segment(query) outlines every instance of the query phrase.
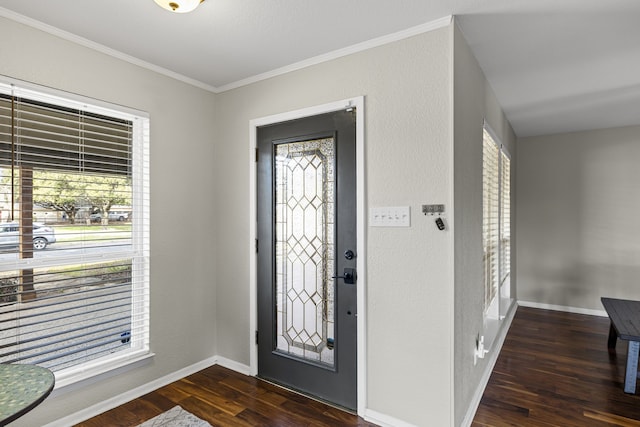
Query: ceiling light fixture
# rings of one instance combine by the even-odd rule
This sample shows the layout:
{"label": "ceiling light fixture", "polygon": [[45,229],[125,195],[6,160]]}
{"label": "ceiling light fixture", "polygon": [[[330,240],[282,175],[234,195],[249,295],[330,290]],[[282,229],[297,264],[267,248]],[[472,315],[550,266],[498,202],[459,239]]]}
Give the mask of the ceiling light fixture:
{"label": "ceiling light fixture", "polygon": [[190,12],[197,8],[199,4],[205,0],[154,0],[158,5],[167,10],[178,13],[185,13]]}

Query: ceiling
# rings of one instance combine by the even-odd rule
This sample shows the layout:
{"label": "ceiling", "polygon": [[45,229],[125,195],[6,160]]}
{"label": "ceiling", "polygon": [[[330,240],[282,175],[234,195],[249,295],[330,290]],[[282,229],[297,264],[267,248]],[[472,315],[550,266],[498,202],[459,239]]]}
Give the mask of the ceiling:
{"label": "ceiling", "polygon": [[640,1],[634,0],[235,0],[206,0],[196,11],[186,14],[174,14],[161,9],[151,0],[0,0],[0,15],[40,28],[172,76],[208,90],[219,92],[318,60],[335,51],[350,51],[356,45],[396,33],[424,29],[429,23],[455,14],[466,37],[509,120],[519,137],[640,124]]}

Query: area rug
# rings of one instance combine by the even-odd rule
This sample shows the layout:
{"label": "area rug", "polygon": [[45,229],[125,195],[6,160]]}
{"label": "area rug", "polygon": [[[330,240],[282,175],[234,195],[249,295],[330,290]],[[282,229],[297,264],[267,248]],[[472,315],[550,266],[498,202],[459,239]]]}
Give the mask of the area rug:
{"label": "area rug", "polygon": [[138,427],[211,427],[211,425],[207,422],[186,411],[179,406],[176,406],[171,409],[139,425]]}

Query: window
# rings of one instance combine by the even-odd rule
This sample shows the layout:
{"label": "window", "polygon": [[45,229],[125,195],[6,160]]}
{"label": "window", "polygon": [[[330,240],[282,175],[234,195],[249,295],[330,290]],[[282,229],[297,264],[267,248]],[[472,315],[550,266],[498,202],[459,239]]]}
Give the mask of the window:
{"label": "window", "polygon": [[499,302],[500,296],[509,296],[510,276],[510,160],[504,148],[498,144],[486,124],[483,130],[483,255],[484,276],[483,280],[484,288],[484,311],[487,316],[497,318],[500,314]]}
{"label": "window", "polygon": [[148,311],[149,261],[149,211],[148,118],[138,113],[102,105],[98,102],[46,91],[16,82],[0,82],[0,244],[0,363],[29,363],[41,365],[54,371],[59,384],[113,367],[149,353]]}
{"label": "window", "polygon": [[510,159],[505,152],[503,147],[500,154],[500,169],[501,173],[500,186],[500,232],[499,257],[500,261],[499,270],[499,281],[500,289],[505,289],[505,291],[501,291],[501,295],[509,296],[508,291],[510,287],[510,268],[511,264],[510,253],[511,244],[510,243],[511,234],[510,221],[510,206],[511,202],[510,197]]}

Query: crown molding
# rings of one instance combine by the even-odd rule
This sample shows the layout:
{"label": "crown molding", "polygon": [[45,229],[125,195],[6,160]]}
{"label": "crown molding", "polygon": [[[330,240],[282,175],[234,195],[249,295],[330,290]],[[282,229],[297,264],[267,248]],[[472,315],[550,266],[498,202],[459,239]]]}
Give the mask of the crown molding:
{"label": "crown molding", "polygon": [[34,19],[30,18],[7,9],[0,7],[0,16],[83,46],[132,64],[166,76],[213,93],[221,93],[274,77],[370,49],[445,27],[451,24],[453,19],[451,15],[397,32],[346,47],[263,73],[220,86],[216,87],[210,85],[132,56]]}
{"label": "crown molding", "polygon": [[224,92],[264,80],[315,65],[384,45],[438,29],[450,25],[453,19],[453,15],[449,15],[442,18],[432,21],[397,32],[376,38],[320,55],[289,65],[279,68],[228,84],[217,87],[217,93]]}
{"label": "crown molding", "polygon": [[0,7],[0,16],[50,34],[60,38],[94,50],[132,64],[158,73],[193,86],[212,92],[217,92],[216,88],[212,86],[191,78],[124,53],[58,28],[14,12],[4,8]]}

